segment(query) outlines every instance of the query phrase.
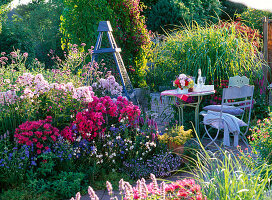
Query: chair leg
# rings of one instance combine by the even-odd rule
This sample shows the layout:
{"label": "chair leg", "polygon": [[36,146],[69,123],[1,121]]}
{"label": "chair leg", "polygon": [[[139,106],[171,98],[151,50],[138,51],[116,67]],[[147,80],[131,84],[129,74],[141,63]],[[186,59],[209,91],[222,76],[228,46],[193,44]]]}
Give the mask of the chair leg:
{"label": "chair leg", "polygon": [[239,132],[235,132],[234,135],[234,147],[237,147],[238,146],[239,136]]}
{"label": "chair leg", "polygon": [[[201,139],[201,140],[204,139],[205,135],[207,135],[207,133],[205,132]],[[207,131],[209,131],[213,128],[211,126]],[[203,123],[203,125],[204,125],[204,124]]]}
{"label": "chair leg", "polygon": [[[211,142],[206,145],[205,149],[209,146],[214,143],[215,145],[218,149],[219,151],[220,149],[220,147],[215,143],[217,142],[215,142],[219,134],[220,130],[219,128],[216,135],[213,139],[212,137],[209,133],[206,125],[204,123],[204,126],[206,133],[209,137],[211,140]],[[209,130],[211,129],[210,127]]]}
{"label": "chair leg", "polygon": [[247,141],[246,134],[247,133],[242,134],[241,132],[240,136],[241,134],[241,139],[247,147],[248,149],[249,147],[249,145]]}

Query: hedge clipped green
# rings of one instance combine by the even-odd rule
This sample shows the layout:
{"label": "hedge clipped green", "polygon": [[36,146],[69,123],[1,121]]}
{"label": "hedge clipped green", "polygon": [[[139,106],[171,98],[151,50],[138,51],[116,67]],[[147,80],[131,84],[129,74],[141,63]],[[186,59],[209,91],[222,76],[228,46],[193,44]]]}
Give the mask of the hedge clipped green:
{"label": "hedge clipped green", "polygon": [[141,15],[142,5],[136,0],[64,0],[65,9],[61,18],[61,31],[64,35],[62,41],[63,47],[69,43],[76,44],[86,43],[88,48],[95,45],[98,33],[97,32],[99,21],[110,21],[113,28],[113,34],[116,40],[118,46],[122,48],[123,52],[121,53],[126,66],[132,66],[131,75],[134,86],[139,86],[141,87],[146,86],[145,75],[146,77],[146,52],[150,41],[148,32],[145,26],[145,18]]}
{"label": "hedge clipped green", "polygon": [[205,24],[206,21],[216,21],[217,17],[220,13],[220,9],[221,5],[219,1],[215,0],[159,0],[150,10],[147,15],[147,24],[149,28],[153,31],[157,31],[162,34],[163,29],[172,29],[174,25],[187,24],[191,24],[191,21],[195,21],[199,24]]}
{"label": "hedge clipped green", "polygon": [[252,82],[261,77],[263,60],[258,59],[258,51],[246,37],[236,32],[234,27],[230,28],[214,26],[208,27],[198,27],[189,28],[179,31],[168,36],[165,42],[155,48],[149,62],[154,63],[148,74],[148,82],[153,89],[158,89],[158,86],[172,86],[172,82],[178,74],[183,73],[194,76],[197,76],[197,72],[199,68],[202,69],[202,74],[207,77],[207,82],[212,81],[216,79],[223,80],[235,75],[246,75]]}

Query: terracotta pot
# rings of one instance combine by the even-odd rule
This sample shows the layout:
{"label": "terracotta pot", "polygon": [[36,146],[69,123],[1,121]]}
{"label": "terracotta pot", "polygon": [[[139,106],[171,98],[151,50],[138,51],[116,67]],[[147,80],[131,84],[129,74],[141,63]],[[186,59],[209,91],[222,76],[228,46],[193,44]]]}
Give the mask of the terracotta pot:
{"label": "terracotta pot", "polygon": [[169,141],[168,144],[168,148],[175,153],[179,154],[183,154],[184,152],[184,144],[182,145],[178,145],[173,142]]}

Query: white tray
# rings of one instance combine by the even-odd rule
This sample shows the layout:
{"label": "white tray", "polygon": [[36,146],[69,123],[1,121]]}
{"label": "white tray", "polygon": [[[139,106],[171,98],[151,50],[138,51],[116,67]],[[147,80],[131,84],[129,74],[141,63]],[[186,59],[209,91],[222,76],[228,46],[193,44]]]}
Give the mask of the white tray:
{"label": "white tray", "polygon": [[194,92],[211,91],[214,90],[214,85],[203,85],[202,87],[198,87],[196,84],[193,89]]}

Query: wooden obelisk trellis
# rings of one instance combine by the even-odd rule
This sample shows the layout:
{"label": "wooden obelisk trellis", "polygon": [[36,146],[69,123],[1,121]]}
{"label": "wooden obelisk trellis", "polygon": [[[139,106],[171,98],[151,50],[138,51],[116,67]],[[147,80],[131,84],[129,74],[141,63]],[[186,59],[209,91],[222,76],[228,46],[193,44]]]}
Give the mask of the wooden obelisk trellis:
{"label": "wooden obelisk trellis", "polygon": [[[118,48],[114,38],[112,34],[112,29],[111,25],[109,21],[100,21],[99,25],[97,30],[99,33],[95,47],[93,53],[92,62],[97,61],[96,58],[98,54],[108,53],[112,53],[115,62],[120,76],[123,88],[123,92],[128,99],[131,99],[135,97],[134,92],[134,90],[127,72],[120,54],[121,50],[122,49]],[[101,48],[102,39],[104,31],[106,33],[109,41],[110,47],[111,48]]]}

